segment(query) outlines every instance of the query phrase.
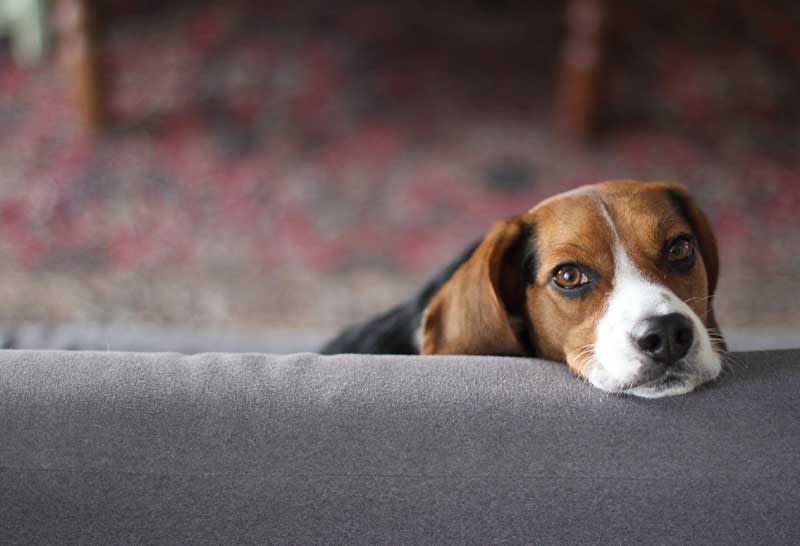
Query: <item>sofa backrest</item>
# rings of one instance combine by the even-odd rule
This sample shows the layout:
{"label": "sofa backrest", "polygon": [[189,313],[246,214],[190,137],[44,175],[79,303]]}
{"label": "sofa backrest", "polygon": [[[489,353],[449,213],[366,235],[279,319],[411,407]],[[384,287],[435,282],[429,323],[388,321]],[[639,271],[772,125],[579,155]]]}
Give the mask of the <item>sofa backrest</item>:
{"label": "sofa backrest", "polygon": [[430,543],[435,542],[800,543],[800,350],[737,354],[729,372],[717,383],[686,396],[651,401],[605,394],[571,376],[562,364],[520,358],[213,354],[186,356],[172,354],[0,351],[0,543],[123,542],[204,543]]}

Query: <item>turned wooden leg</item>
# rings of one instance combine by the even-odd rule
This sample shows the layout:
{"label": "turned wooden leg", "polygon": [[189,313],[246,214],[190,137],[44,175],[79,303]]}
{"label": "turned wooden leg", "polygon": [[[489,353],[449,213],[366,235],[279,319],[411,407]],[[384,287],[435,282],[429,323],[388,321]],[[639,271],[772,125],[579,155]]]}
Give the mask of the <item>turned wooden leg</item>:
{"label": "turned wooden leg", "polygon": [[600,100],[602,74],[604,62],[604,30],[607,17],[607,6],[605,0],[570,0],[567,12],[567,34],[562,54],[561,71],[559,78],[556,105],[557,125],[561,133],[570,138],[583,140],[590,136],[593,129]]}
{"label": "turned wooden leg", "polygon": [[99,53],[97,43],[96,28],[90,0],[56,0],[56,22],[59,41],[60,56],[73,99],[80,112],[82,127],[91,135],[98,134],[106,122],[106,116],[99,62]]}

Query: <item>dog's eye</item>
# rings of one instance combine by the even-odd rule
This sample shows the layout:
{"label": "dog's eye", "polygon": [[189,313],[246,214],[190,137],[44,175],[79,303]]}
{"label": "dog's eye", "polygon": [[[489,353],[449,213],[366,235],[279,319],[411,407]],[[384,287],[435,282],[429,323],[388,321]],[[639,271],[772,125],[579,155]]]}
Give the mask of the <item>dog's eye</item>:
{"label": "dog's eye", "polygon": [[667,257],[668,261],[673,263],[678,262],[682,262],[688,260],[693,256],[694,248],[690,240],[683,237],[679,237],[671,242],[667,251]]}
{"label": "dog's eye", "polygon": [[577,288],[589,282],[588,278],[578,266],[569,264],[569,265],[560,266],[556,271],[553,278],[555,283],[560,287],[566,289],[570,289]]}

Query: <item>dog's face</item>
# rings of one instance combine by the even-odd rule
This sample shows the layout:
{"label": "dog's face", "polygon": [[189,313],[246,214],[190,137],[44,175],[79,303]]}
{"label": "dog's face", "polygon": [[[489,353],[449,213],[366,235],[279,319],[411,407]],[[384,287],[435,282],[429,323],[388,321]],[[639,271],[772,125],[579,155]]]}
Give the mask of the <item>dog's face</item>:
{"label": "dog's face", "polygon": [[572,371],[603,390],[652,397],[682,394],[719,375],[722,340],[717,333],[711,305],[718,273],[717,247],[706,217],[693,203],[682,185],[657,183],[611,182],[575,190],[546,200],[527,213],[495,225],[483,242],[431,301],[422,319],[422,353],[529,354],[567,362]]}

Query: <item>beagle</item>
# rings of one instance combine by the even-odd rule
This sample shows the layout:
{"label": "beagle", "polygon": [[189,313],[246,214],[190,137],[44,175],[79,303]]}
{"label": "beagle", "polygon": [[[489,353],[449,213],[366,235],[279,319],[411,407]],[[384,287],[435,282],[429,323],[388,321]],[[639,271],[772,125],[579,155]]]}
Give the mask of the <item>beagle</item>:
{"label": "beagle", "polygon": [[532,356],[565,362],[573,373],[605,391],[653,398],[686,393],[719,375],[724,344],[711,309],[719,268],[716,242],[707,218],[690,198],[685,187],[679,184],[614,181],[579,188],[547,199],[525,213],[496,223],[484,238],[468,248],[411,299],[380,316],[346,330],[322,348],[322,353],[464,354]]}

